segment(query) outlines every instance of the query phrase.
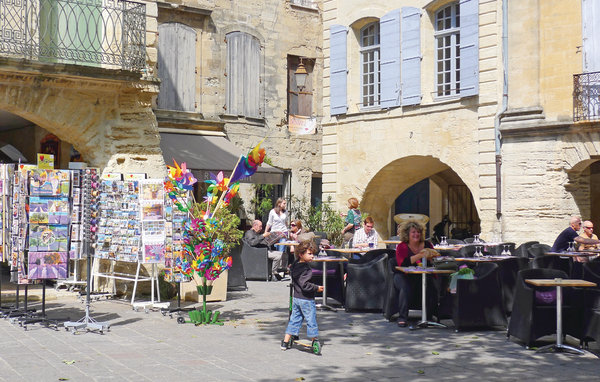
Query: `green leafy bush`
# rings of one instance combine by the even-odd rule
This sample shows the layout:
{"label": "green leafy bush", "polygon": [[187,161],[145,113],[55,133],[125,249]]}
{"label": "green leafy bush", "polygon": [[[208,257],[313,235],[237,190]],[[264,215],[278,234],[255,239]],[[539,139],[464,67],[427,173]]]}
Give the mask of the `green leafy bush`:
{"label": "green leafy bush", "polygon": [[329,242],[336,247],[341,247],[343,240],[343,235],[341,231],[346,225],[344,218],[339,211],[333,208],[333,203],[330,197],[322,203],[316,206],[312,206],[307,202],[306,198],[300,199],[296,197],[292,196],[292,201],[289,208],[293,219],[300,219],[307,228],[311,231],[327,232]]}

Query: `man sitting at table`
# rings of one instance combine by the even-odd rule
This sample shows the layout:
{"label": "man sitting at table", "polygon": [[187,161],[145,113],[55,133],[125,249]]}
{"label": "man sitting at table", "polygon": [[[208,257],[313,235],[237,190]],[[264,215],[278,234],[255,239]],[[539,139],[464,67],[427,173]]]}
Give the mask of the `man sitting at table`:
{"label": "man sitting at table", "polygon": [[353,238],[353,247],[358,248],[363,248],[368,249],[369,247],[376,248],[378,243],[378,235],[374,227],[374,221],[372,217],[368,216],[364,221],[364,226],[356,231]]}
{"label": "man sitting at table", "polygon": [[[582,226],[583,232],[579,236],[586,239],[591,239],[598,240],[598,237],[593,232],[594,227],[592,221],[584,221]],[[596,244],[579,244],[578,251],[595,250],[599,249],[600,245]],[[575,260],[579,262],[587,262],[589,259],[589,257],[585,257],[576,257]]]}
{"label": "man sitting at table", "polygon": [[570,222],[570,226],[565,229],[559,234],[554,243],[551,249],[551,252],[563,252],[567,250],[569,246],[569,243],[574,241],[579,244],[600,244],[600,240],[591,238],[587,238],[579,236],[578,232],[581,227],[581,218],[578,216],[572,216]]}
{"label": "man sitting at table", "polygon": [[[262,222],[259,220],[254,220],[251,229],[246,232],[244,236],[244,239],[250,246],[260,248],[268,248],[269,246],[265,238],[269,236],[270,233],[262,233]],[[282,265],[283,252],[270,249],[267,250],[268,258],[272,260],[272,274],[278,281],[283,279],[278,270],[282,268],[283,264]]]}

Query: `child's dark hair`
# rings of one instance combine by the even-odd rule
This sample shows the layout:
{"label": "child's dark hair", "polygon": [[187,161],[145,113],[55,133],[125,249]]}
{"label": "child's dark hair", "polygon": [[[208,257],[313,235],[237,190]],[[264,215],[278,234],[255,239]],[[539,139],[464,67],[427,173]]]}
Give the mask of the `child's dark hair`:
{"label": "child's dark hair", "polygon": [[307,240],[302,242],[295,248],[294,252],[297,259],[299,259],[302,254],[306,253],[307,250],[311,250],[312,254],[316,254],[317,249],[315,244],[313,240]]}

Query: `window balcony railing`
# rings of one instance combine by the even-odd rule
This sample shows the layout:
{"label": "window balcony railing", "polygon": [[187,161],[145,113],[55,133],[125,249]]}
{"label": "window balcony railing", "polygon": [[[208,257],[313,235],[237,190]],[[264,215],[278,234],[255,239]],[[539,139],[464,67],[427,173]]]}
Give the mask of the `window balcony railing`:
{"label": "window balcony railing", "polygon": [[573,118],[575,122],[582,121],[593,121],[600,120],[600,72],[591,72],[574,75],[573,109]]}
{"label": "window balcony railing", "polygon": [[75,64],[136,71],[141,71],[145,66],[146,5],[128,1],[106,0],[0,0],[0,56],[29,59],[42,62]]}

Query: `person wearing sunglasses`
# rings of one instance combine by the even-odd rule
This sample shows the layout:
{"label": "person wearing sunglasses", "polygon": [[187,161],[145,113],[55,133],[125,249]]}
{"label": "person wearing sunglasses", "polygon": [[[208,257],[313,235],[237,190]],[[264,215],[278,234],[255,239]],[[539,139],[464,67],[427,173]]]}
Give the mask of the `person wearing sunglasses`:
{"label": "person wearing sunglasses", "polygon": [[587,238],[580,236],[578,232],[581,228],[582,225],[580,216],[573,216],[570,220],[570,225],[559,234],[554,243],[551,249],[551,252],[562,252],[567,251],[569,247],[569,243],[574,241],[579,245],[583,244],[590,245],[595,245],[600,244],[600,240],[596,239]]}
{"label": "person wearing sunglasses", "polygon": [[[590,221],[584,221],[582,225],[583,231],[579,236],[586,239],[598,240],[597,234],[594,234],[594,224]],[[579,244],[578,251],[593,250],[600,249],[600,245],[596,244]],[[589,261],[589,257],[585,257],[575,257],[575,261],[581,262],[585,262]]]}

